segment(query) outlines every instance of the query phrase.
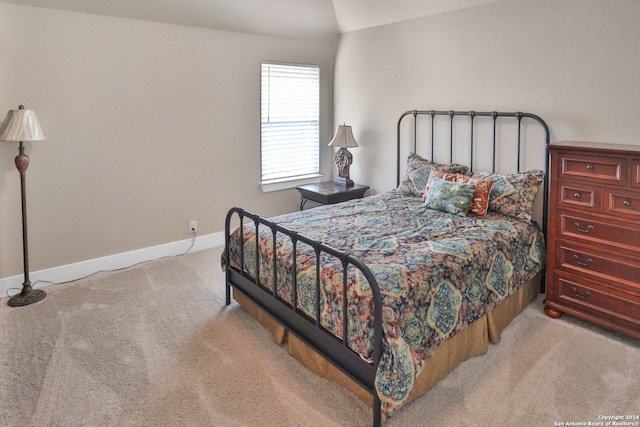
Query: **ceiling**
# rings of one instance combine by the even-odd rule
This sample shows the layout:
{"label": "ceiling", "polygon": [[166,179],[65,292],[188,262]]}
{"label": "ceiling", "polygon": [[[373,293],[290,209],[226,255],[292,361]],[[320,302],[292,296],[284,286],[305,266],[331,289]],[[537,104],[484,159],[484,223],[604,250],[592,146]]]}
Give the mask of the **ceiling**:
{"label": "ceiling", "polygon": [[450,11],[498,1],[494,0],[105,0],[0,0],[2,2],[149,21],[298,39],[323,40],[335,40],[342,33]]}
{"label": "ceiling", "polygon": [[505,0],[332,0],[338,25],[341,33],[403,21],[457,10]]}

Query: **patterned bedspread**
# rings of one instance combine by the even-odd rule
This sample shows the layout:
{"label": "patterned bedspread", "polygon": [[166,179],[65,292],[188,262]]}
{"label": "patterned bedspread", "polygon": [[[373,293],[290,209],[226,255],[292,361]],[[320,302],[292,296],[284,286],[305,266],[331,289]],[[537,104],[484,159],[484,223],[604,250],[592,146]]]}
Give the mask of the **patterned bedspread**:
{"label": "patterned bedspread", "polygon": [[[376,377],[376,385],[382,404],[383,414],[388,417],[406,398],[423,366],[423,360],[431,356],[441,343],[487,313],[539,272],[543,265],[545,254],[543,235],[534,224],[493,213],[481,218],[475,216],[461,217],[428,209],[422,205],[420,198],[404,196],[397,190],[353,201],[274,217],[272,221],[360,258],[370,269],[379,283],[383,301],[383,354]],[[372,360],[371,293],[369,285],[363,275],[353,267],[348,273],[348,345],[366,360]],[[321,259],[321,282],[320,305],[322,326],[342,338],[342,321],[343,276],[341,261],[324,254]],[[315,319],[315,252],[307,245],[298,242],[297,257],[298,306]],[[291,240],[278,233],[277,258],[278,295],[292,304],[291,279]],[[262,284],[273,289],[273,235],[269,229],[260,227],[260,276]],[[244,227],[245,267],[250,274],[255,274],[255,227],[252,222]],[[236,229],[231,242],[231,265],[239,267],[239,233]]]}

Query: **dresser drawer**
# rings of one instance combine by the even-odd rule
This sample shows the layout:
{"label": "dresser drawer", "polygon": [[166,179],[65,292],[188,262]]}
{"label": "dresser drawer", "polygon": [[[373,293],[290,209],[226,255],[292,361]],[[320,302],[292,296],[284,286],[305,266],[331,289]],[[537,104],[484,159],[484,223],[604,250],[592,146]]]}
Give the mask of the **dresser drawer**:
{"label": "dresser drawer", "polygon": [[640,292],[640,262],[637,258],[633,260],[588,250],[565,244],[561,242],[556,252],[558,259],[556,265],[567,271],[572,271],[577,274],[585,274],[595,279],[600,278],[611,281],[617,282],[620,286],[632,291]]}
{"label": "dresser drawer", "polygon": [[638,160],[632,160],[631,169],[631,186],[636,188],[640,188],[640,159]]}
{"label": "dresser drawer", "polygon": [[560,156],[560,161],[559,178],[580,178],[599,182],[616,183],[627,183],[627,171],[628,163],[627,159],[623,158],[591,156],[571,153],[562,153]]}
{"label": "dresser drawer", "polygon": [[640,224],[635,224],[592,217],[581,214],[573,214],[566,212],[559,212],[557,216],[557,232],[559,238],[567,238],[587,244],[592,243],[604,244],[628,251],[636,251],[640,252]]}
{"label": "dresser drawer", "polygon": [[606,202],[604,212],[608,214],[620,216],[635,219],[640,219],[640,192],[634,192],[611,190],[606,189],[605,192],[605,198]]}
{"label": "dresser drawer", "polygon": [[598,316],[591,320],[609,327],[614,324],[628,331],[634,331],[637,337],[640,333],[640,295],[619,293],[612,289],[587,280],[575,279],[556,274],[554,282],[557,287],[559,303],[566,307],[573,308],[582,313]]}
{"label": "dresser drawer", "polygon": [[558,186],[558,205],[564,207],[583,210],[594,211],[596,212],[600,210],[601,203],[600,202],[601,196],[600,198],[601,191],[599,187],[589,185],[585,183],[569,182],[559,181]]}

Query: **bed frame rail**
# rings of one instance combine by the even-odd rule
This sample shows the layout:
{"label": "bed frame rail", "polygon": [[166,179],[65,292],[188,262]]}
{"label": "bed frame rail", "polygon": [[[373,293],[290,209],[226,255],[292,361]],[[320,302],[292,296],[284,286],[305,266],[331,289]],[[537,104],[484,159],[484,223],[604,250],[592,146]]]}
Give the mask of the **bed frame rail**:
{"label": "bed frame rail", "polygon": [[[381,405],[375,386],[375,378],[382,351],[382,317],[381,296],[378,284],[370,269],[356,257],[310,238],[260,216],[240,208],[232,208],[227,215],[225,224],[226,296],[226,305],[231,304],[231,286],[240,291],[258,306],[267,312],[278,322],[373,395],[373,425],[381,426]],[[309,245],[315,251],[316,276],[315,285],[316,317],[311,319],[297,307],[297,268],[293,269],[291,280],[293,305],[277,296],[277,251],[273,250],[273,289],[266,288],[260,281],[260,262],[258,238],[260,226],[268,227],[271,232],[271,244],[276,247],[278,234],[286,236],[291,240],[293,251],[293,265],[296,266],[297,246],[299,242]],[[347,286],[348,276],[347,272],[350,265],[358,269],[366,278],[371,288],[373,300],[373,320],[374,334],[373,363],[364,363],[361,357],[348,346]],[[320,320],[320,258],[323,253],[335,257],[342,263],[343,281],[343,302],[342,311],[343,321],[342,340],[322,327]],[[245,218],[254,223],[256,239],[256,272],[255,277],[246,272],[245,265],[244,228]],[[240,220],[240,268],[230,266],[230,249],[231,223],[235,215]]]}

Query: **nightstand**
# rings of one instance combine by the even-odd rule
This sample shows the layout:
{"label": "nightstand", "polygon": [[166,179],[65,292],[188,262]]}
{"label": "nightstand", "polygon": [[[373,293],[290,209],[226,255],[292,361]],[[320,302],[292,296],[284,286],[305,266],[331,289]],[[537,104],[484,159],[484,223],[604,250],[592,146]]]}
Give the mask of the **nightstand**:
{"label": "nightstand", "polygon": [[309,184],[296,187],[300,194],[301,201],[300,206],[301,211],[308,200],[309,201],[324,205],[333,204],[355,199],[362,198],[369,187],[364,185],[355,184],[349,187],[340,184],[336,184],[332,181]]}

